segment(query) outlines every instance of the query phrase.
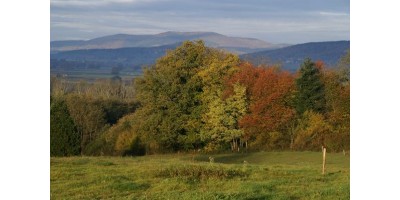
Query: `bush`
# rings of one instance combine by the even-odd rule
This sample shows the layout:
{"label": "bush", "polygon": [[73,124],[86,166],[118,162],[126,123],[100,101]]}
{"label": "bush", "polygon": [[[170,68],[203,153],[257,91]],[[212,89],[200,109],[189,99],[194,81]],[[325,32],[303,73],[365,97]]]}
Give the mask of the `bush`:
{"label": "bush", "polygon": [[185,165],[183,166],[173,167],[169,167],[158,171],[156,174],[157,177],[170,178],[178,178],[187,180],[192,181],[196,181],[210,179],[226,179],[238,177],[247,177],[248,173],[244,171],[239,169],[225,168],[226,167],[212,165],[208,166],[198,165]]}

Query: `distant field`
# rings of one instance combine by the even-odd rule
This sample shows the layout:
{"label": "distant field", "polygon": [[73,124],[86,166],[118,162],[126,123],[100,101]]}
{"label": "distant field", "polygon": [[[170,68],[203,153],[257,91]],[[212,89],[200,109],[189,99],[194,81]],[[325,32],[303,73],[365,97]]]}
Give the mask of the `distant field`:
{"label": "distant field", "polygon": [[221,154],[213,155],[214,163],[209,162],[209,155],[174,154],[137,157],[79,157],[51,158],[51,199],[208,199],[321,199],[350,199],[350,156],[337,153],[327,153],[327,174],[322,176],[321,171],[322,154],[317,152],[260,152],[256,153]]}
{"label": "distant field", "polygon": [[[51,70],[50,73],[51,76],[55,76],[58,75],[68,79],[68,80],[73,81],[77,81],[84,80],[90,82],[92,82],[99,79],[110,79],[116,75],[111,74],[109,69],[105,69],[101,70],[98,69],[94,70],[89,70],[85,69],[83,70],[71,70],[67,71],[59,70]],[[122,72],[118,75],[124,81],[131,81],[136,77],[140,76],[142,74],[139,72],[124,72],[126,71]]]}

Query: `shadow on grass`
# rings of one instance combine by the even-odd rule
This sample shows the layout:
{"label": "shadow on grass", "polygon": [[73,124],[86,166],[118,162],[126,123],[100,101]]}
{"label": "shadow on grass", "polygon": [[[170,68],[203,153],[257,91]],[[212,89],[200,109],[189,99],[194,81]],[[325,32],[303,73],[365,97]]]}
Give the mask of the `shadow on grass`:
{"label": "shadow on grass", "polygon": [[91,161],[89,159],[85,158],[80,158],[76,160],[73,160],[71,163],[71,164],[76,165],[84,165],[89,163]]}
{"label": "shadow on grass", "polygon": [[[224,154],[216,155],[212,155],[214,158],[214,162],[218,163],[229,164],[242,164],[248,157],[252,155],[252,153],[232,153],[228,154]],[[205,162],[209,162],[209,159],[210,155],[199,155],[194,158],[195,161]]]}
{"label": "shadow on grass", "polygon": [[101,166],[111,166],[116,165],[112,162],[106,161],[100,161],[96,163],[96,165]]}
{"label": "shadow on grass", "polygon": [[120,191],[125,191],[142,190],[146,190],[146,189],[150,188],[150,184],[146,183],[139,183],[135,182],[129,178],[125,176],[114,176],[113,179],[112,189],[114,189]]}

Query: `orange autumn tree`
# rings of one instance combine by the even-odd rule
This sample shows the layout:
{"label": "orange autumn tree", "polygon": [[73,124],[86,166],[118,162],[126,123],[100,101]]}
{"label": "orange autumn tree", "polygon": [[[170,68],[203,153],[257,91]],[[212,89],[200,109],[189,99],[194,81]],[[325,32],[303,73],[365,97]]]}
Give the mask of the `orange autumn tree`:
{"label": "orange autumn tree", "polygon": [[292,120],[295,114],[295,110],[289,105],[295,86],[294,78],[288,71],[282,71],[278,68],[272,66],[266,67],[256,67],[249,63],[241,63],[239,71],[231,76],[226,82],[226,87],[223,96],[228,97],[233,94],[233,86],[238,83],[247,88],[246,93],[249,104],[249,109],[247,114],[239,122],[240,128],[244,130],[244,135],[242,139],[254,149],[262,149],[283,148],[288,144],[285,132],[287,127],[288,122]]}

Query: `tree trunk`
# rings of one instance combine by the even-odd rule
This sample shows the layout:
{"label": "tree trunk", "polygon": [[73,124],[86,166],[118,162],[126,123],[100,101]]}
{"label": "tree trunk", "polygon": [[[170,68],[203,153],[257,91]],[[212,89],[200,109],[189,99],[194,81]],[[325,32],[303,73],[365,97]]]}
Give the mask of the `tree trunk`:
{"label": "tree trunk", "polygon": [[290,148],[293,152],[294,139],[293,135],[291,135],[291,139]]}

